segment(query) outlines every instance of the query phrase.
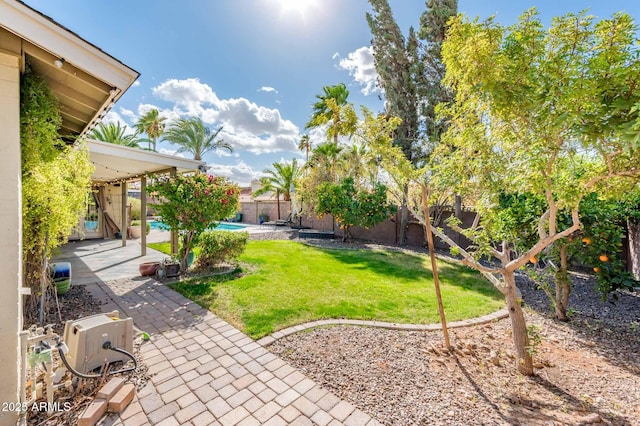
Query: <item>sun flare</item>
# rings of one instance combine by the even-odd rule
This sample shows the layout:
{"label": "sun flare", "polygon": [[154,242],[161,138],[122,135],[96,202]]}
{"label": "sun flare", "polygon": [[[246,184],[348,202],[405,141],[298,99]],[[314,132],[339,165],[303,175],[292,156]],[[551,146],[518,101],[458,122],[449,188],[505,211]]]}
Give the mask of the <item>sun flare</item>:
{"label": "sun flare", "polygon": [[307,12],[318,4],[318,0],[275,0],[280,6],[282,14],[292,13],[290,12],[296,13],[304,17]]}

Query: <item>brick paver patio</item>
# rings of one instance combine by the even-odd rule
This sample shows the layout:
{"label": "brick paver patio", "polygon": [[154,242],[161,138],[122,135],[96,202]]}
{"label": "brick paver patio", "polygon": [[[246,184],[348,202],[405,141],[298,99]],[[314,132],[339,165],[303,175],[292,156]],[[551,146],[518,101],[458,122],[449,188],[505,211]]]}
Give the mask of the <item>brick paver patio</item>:
{"label": "brick paver patio", "polygon": [[137,328],[150,334],[151,340],[142,344],[141,352],[152,377],[127,409],[118,417],[107,418],[102,424],[133,426],[152,425],[349,425],[375,425],[380,424],[368,415],[324,389],[303,374],[221,319],[155,280],[139,278],[124,278],[104,283],[100,281],[84,284],[95,298],[105,303],[102,311],[119,310],[122,316],[132,317]]}

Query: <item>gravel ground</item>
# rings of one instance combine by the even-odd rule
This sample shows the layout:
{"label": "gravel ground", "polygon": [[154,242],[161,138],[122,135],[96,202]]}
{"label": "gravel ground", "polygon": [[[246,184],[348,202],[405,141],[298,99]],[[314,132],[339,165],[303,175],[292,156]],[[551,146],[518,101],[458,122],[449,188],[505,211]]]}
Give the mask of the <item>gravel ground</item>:
{"label": "gravel ground", "polygon": [[[77,418],[92,401],[100,388],[105,382],[105,378],[87,379],[76,380],[69,372],[61,381],[73,379],[74,387],[69,390],[63,389],[56,391],[55,400],[62,404],[68,402],[72,408],[68,410],[62,410],[51,416],[47,416],[46,411],[27,411],[27,424],[47,426],[77,424]],[[70,286],[67,294],[58,296],[59,304],[60,318],[55,303],[51,303],[45,317],[46,322],[52,324],[55,332],[62,336],[65,322],[71,319],[76,319],[102,312],[101,304],[92,297],[82,285]],[[138,390],[144,387],[148,379],[148,369],[140,353],[141,339],[134,336],[134,349],[133,354],[136,359],[138,367],[134,372],[120,374],[126,381],[135,385]],[[44,382],[44,372],[43,368],[37,368],[37,382]],[[113,363],[110,371],[123,368],[122,363]],[[54,370],[62,364],[55,356],[54,361]],[[28,381],[32,380],[31,375],[31,370],[28,370]],[[31,395],[30,388],[27,389],[27,400]],[[130,361],[126,366],[133,365]],[[37,402],[47,401],[42,399]]]}
{"label": "gravel ground", "polygon": [[[570,302],[573,313],[570,323],[553,321],[548,299],[525,275],[517,278],[526,304],[527,324],[536,326],[541,339],[535,354],[536,376],[529,378],[518,375],[515,368],[509,320],[451,331],[452,343],[456,349],[453,355],[441,350],[441,332],[406,332],[348,326],[327,327],[299,333],[277,341],[269,349],[336,394],[388,425],[495,425],[510,424],[533,425],[568,425],[589,424],[640,425],[640,298],[638,294],[616,292],[617,299],[602,301],[596,292],[593,279],[585,275],[572,275],[574,287]],[[327,247],[340,247],[338,243],[318,240],[310,242]],[[353,242],[349,247],[365,247],[371,245]]]}

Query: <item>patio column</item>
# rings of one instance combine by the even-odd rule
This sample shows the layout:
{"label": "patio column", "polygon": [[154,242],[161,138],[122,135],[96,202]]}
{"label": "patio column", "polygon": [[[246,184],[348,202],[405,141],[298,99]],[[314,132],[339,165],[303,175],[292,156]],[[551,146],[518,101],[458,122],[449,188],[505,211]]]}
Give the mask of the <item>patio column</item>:
{"label": "patio column", "polygon": [[[177,255],[178,253],[179,248],[178,235],[177,231],[172,229],[170,234],[171,250],[171,254],[173,255]],[[177,176],[177,170],[174,166],[174,168],[172,168],[170,172],[170,176],[173,178]]]}
{"label": "patio column", "polygon": [[141,179],[141,234],[141,256],[146,256],[146,245],[147,237],[146,233],[147,219],[147,205],[146,182],[146,176],[142,176]]}
{"label": "patio column", "polygon": [[121,230],[122,246],[125,247],[127,241],[128,223],[127,218],[128,220],[127,213],[127,181],[121,183],[122,206],[121,217]]}
{"label": "patio column", "polygon": [[[19,402],[20,353],[19,332],[23,329],[21,288],[23,279],[22,274],[22,220],[20,122],[20,94],[19,90],[20,72],[20,55],[0,52],[0,130],[0,148],[2,189],[0,196],[0,266],[2,273],[0,307],[0,366],[0,375],[2,382],[0,389],[0,402]],[[0,425],[15,425],[19,414],[14,411],[0,411]]]}

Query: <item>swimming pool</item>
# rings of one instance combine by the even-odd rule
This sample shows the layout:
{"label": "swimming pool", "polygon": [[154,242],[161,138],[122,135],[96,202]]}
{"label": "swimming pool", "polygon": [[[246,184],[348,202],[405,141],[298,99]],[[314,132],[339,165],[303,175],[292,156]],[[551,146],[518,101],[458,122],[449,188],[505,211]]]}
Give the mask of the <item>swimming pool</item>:
{"label": "swimming pool", "polygon": [[[224,230],[233,231],[242,230],[247,228],[247,226],[239,224],[233,223],[220,222],[216,227],[210,229],[220,230]],[[171,229],[167,225],[161,222],[157,221],[147,221],[150,225],[151,229],[167,230]]]}

